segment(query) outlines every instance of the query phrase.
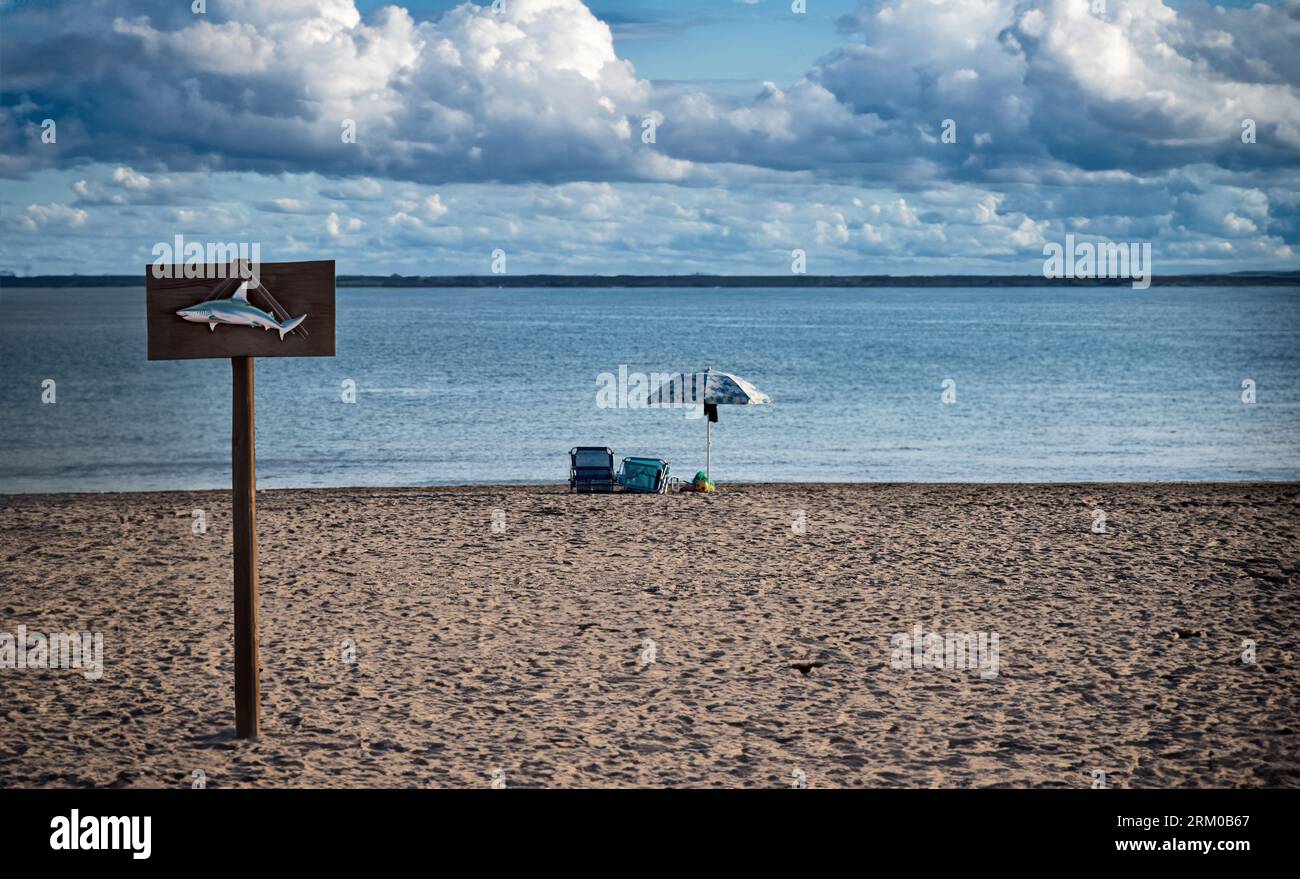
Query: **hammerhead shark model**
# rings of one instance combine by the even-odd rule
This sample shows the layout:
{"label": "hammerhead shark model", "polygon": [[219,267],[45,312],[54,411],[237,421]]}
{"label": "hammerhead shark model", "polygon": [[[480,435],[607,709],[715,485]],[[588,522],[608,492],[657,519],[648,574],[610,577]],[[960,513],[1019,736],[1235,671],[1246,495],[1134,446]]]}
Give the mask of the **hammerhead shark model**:
{"label": "hammerhead shark model", "polygon": [[177,311],[177,315],[190,322],[207,323],[212,333],[218,324],[259,327],[265,330],[277,330],[281,340],[302,323],[307,315],[303,315],[280,322],[271,314],[256,307],[249,302],[247,296],[248,284],[245,280],[229,298],[208,300]]}

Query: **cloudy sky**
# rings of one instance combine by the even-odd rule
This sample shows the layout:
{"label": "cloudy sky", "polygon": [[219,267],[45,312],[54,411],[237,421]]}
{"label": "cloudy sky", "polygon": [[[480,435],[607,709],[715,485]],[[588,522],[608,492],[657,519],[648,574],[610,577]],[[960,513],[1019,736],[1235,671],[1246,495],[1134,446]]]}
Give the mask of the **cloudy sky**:
{"label": "cloudy sky", "polygon": [[481,5],[424,0],[207,0],[201,13],[184,0],[0,0],[0,270],[31,274],[142,272],[159,240],[259,241],[264,261],[335,257],[340,273],[486,274],[493,249],[505,250],[510,273],[787,273],[793,248],[806,250],[809,273],[1041,272],[1044,243],[1075,236],[1151,243],[1156,273],[1300,268],[1300,0],[1263,3],[1142,0],[808,0],[801,15],[785,0],[506,0]]}

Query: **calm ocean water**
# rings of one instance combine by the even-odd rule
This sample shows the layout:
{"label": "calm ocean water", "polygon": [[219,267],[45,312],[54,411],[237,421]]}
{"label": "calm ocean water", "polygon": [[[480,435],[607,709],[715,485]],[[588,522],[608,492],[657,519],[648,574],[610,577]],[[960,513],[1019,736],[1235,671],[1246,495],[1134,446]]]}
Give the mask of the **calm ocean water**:
{"label": "calm ocean water", "polygon": [[[893,481],[1294,480],[1300,478],[1300,290],[1271,288],[1017,289],[809,289],[523,290],[339,289],[338,356],[332,359],[265,359],[257,362],[257,462],[259,486],[380,486],[563,481],[571,445],[610,445],[618,454],[663,456],[685,477],[704,466],[705,426],[681,411],[597,408],[600,373],[691,371],[709,366],[744,376],[775,398],[771,407],[722,407],[714,432],[714,477],[719,481]],[[0,289],[0,493],[229,487],[231,369],[226,361],[146,362],[142,289]],[[1242,404],[1242,380],[1256,381],[1257,403]],[[44,379],[56,380],[56,404],[41,403]],[[956,403],[941,403],[943,380],[955,380]],[[341,401],[343,380],[356,381],[356,404]]]}

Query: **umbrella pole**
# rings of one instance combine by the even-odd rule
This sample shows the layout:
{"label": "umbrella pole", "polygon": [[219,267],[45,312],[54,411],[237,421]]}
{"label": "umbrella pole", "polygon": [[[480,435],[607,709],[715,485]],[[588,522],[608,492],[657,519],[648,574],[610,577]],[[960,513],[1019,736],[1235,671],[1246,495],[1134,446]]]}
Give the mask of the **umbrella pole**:
{"label": "umbrella pole", "polygon": [[711,481],[711,427],[712,421],[706,417],[706,478]]}

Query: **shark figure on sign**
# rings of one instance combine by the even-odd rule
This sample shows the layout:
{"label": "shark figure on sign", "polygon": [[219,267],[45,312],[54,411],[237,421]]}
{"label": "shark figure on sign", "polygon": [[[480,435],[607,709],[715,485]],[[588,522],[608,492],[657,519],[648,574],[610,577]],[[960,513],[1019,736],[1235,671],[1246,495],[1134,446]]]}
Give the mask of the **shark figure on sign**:
{"label": "shark figure on sign", "polygon": [[248,284],[245,280],[229,298],[208,300],[175,312],[186,321],[208,324],[213,333],[218,324],[255,327],[278,331],[281,340],[303,322],[307,315],[303,315],[280,322],[271,314],[258,308],[250,303],[247,297]]}

